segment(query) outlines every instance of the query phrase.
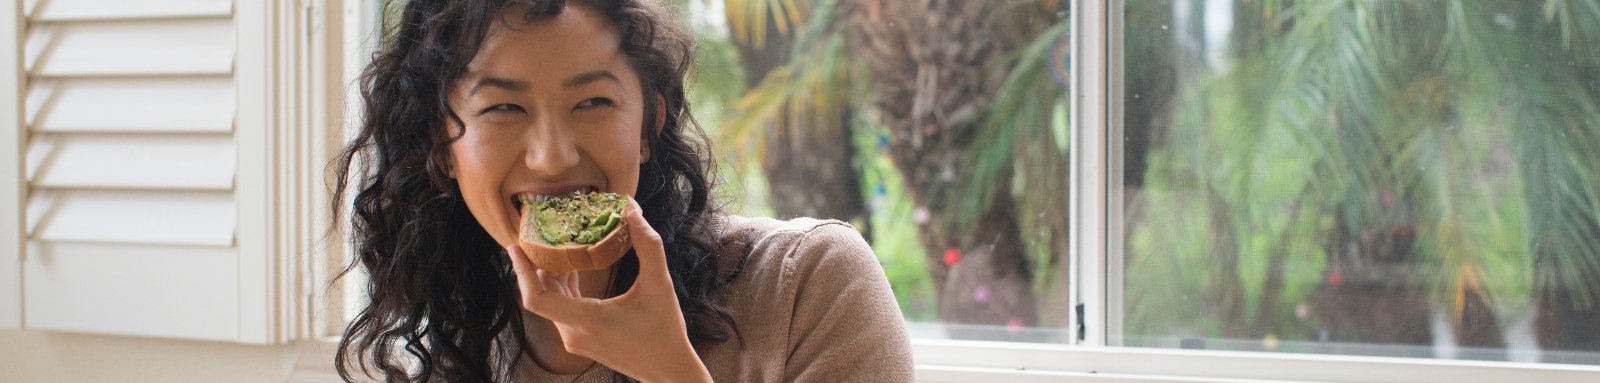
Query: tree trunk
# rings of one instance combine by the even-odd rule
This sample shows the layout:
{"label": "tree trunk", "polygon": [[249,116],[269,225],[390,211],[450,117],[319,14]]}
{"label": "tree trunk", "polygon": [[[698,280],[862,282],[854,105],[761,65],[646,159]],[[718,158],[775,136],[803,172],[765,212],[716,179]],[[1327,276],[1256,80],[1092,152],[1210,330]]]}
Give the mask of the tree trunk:
{"label": "tree trunk", "polygon": [[1239,277],[1239,256],[1238,235],[1228,220],[1233,208],[1221,196],[1216,190],[1208,186],[1206,191],[1207,207],[1210,211],[1211,225],[1215,230],[1213,243],[1209,253],[1218,260],[1212,265],[1216,269],[1211,273],[1216,279],[1212,281],[1215,291],[1210,292],[1217,295],[1218,312],[1214,314],[1222,319],[1222,336],[1226,338],[1244,338],[1248,328],[1253,327],[1245,319],[1245,294],[1242,281]]}
{"label": "tree trunk", "polygon": [[[951,336],[1019,339],[1029,336],[1017,330],[1037,324],[1038,312],[1032,285],[1034,274],[1022,249],[1009,168],[995,179],[1002,181],[985,211],[964,211],[954,208],[955,197],[970,175],[965,162],[982,116],[1007,73],[1002,57],[1019,47],[1027,35],[1025,23],[993,23],[1008,2],[990,1],[886,0],[857,0],[848,2],[850,51],[869,68],[876,109],[893,136],[888,149],[904,178],[916,210],[914,220],[927,255],[927,268],[938,294],[940,319],[946,323],[1004,325],[1008,332],[967,332],[952,326]],[[982,214],[973,229],[961,228],[961,217]]]}
{"label": "tree trunk", "polygon": [[766,135],[767,152],[761,163],[769,184],[769,204],[781,218],[805,217],[830,218],[850,222],[862,231],[864,237],[871,240],[870,215],[862,195],[860,162],[856,160],[856,152],[848,125],[849,116],[841,108],[838,116],[823,116],[805,127],[787,126],[787,116],[773,121]]}

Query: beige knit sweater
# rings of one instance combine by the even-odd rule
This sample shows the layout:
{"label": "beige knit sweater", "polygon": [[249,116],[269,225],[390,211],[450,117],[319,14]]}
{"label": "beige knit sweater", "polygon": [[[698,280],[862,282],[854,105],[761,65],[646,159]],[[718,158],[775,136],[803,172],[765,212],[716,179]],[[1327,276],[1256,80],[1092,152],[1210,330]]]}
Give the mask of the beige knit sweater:
{"label": "beige knit sweater", "polygon": [[[745,342],[741,345],[735,340],[696,349],[716,382],[907,382],[913,379],[913,366],[906,330],[886,277],[867,243],[852,226],[838,221],[803,218],[788,221],[730,216],[724,219],[720,237],[730,245],[718,256],[723,265],[738,265],[738,257],[748,249],[748,257],[738,278],[720,293],[719,301],[732,310],[733,319]],[[521,382],[609,382],[610,370],[598,363],[586,371],[571,375],[553,375],[525,357],[512,374]]]}

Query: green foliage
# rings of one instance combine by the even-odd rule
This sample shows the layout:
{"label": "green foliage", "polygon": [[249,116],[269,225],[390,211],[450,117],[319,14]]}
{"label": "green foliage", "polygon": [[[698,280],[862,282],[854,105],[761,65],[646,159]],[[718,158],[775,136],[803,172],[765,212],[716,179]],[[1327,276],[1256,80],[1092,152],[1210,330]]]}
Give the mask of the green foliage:
{"label": "green foliage", "polygon": [[[1225,48],[1230,59],[1222,66],[1179,74],[1187,86],[1173,98],[1170,123],[1154,128],[1168,143],[1149,152],[1143,190],[1130,202],[1127,325],[1133,333],[1218,336],[1231,319],[1289,338],[1312,337],[1315,321],[1252,322],[1265,302],[1267,278],[1282,278],[1284,289],[1273,302],[1278,309],[1303,304],[1322,282],[1335,251],[1350,255],[1364,239],[1399,230],[1415,233],[1414,246],[1400,251],[1410,270],[1420,274],[1438,306],[1460,316],[1468,293],[1480,294],[1498,307],[1527,307],[1542,291],[1567,290],[1582,305],[1600,304],[1600,112],[1600,6],[1593,1],[1545,1],[1540,8],[1523,1],[1244,1],[1235,8],[1238,41]],[[1230,317],[1225,312],[1235,282],[1245,304],[1244,316]],[[1275,256],[1287,265],[1280,276],[1266,271]],[[1133,5],[1162,8],[1171,4],[1155,1]],[[1216,266],[1237,253],[1232,269]],[[1131,38],[1166,39],[1171,35],[1145,35]],[[1130,62],[1160,58],[1130,57]]]}
{"label": "green foliage", "polygon": [[912,321],[936,321],[937,303],[935,291],[925,265],[925,252],[917,238],[917,225],[913,225],[913,205],[902,182],[902,177],[881,143],[890,132],[871,118],[860,118],[852,137],[864,166],[863,193],[868,196],[872,225],[875,229],[871,244],[883,267],[905,319]]}
{"label": "green foliage", "polygon": [[[796,25],[790,63],[770,71],[762,82],[747,88],[743,82],[729,81],[740,77],[740,61],[732,39],[703,23],[694,25],[699,44],[697,70],[700,75],[692,79],[696,114],[714,139],[722,177],[728,180],[724,192],[734,194],[733,212],[755,216],[770,216],[765,179],[758,163],[767,154],[764,145],[768,126],[784,115],[791,119],[781,126],[816,129],[805,117],[832,113],[832,108],[864,103],[862,81],[852,81],[854,71],[835,23],[837,16],[832,0],[796,3],[791,0],[751,0],[726,2],[733,38],[760,44],[765,42],[765,20],[782,20],[781,33]],[[911,224],[912,206],[898,171],[878,141],[889,133],[865,112],[858,112],[851,133],[864,172],[863,187],[872,207],[871,226],[875,228],[871,244],[885,271],[903,314],[909,320],[933,320],[937,311],[932,284],[923,262],[925,253],[917,239],[916,226]],[[780,12],[765,17],[757,11]],[[813,7],[821,12],[808,13]]]}
{"label": "green foliage", "polygon": [[977,224],[978,212],[989,209],[999,185],[1008,184],[1017,199],[1017,211],[1026,212],[1018,217],[1024,253],[1035,273],[1033,288],[1043,296],[1048,296],[1057,276],[1053,265],[1066,258],[1063,244],[1066,235],[1068,184],[1066,87],[1052,78],[1052,71],[1061,76],[1064,71],[1052,59],[1065,56],[1071,23],[1064,19],[1044,31],[1019,52],[1015,52],[1008,75],[981,121],[981,131],[976,137],[965,163],[969,164],[968,178],[959,192],[952,194],[951,204],[970,214],[963,214],[959,223],[968,229]]}
{"label": "green foliage", "polygon": [[[688,81],[688,93],[693,116],[712,138],[725,136],[725,122],[731,105],[743,95],[746,89],[746,83],[739,65],[739,55],[728,34],[712,26],[700,15],[685,15],[696,39],[696,64],[690,71]],[[717,190],[729,201],[731,210],[752,216],[773,216],[767,201],[767,183],[758,166],[749,166],[741,155],[745,153],[737,143],[719,142],[713,146],[714,154],[718,160],[717,176],[723,183]]]}
{"label": "green foliage", "polygon": [[[764,136],[771,128],[813,130],[834,128],[826,124],[807,123],[806,117],[831,115],[836,108],[849,107],[858,115],[850,127],[864,175],[863,190],[872,208],[873,243],[908,318],[934,319],[934,290],[924,264],[928,253],[918,240],[912,218],[913,203],[903,185],[900,172],[887,153],[888,130],[869,117],[871,93],[862,66],[846,45],[842,22],[846,17],[833,0],[794,3],[776,0],[727,1],[727,17],[735,39],[759,46],[765,42],[766,22],[775,22],[780,35],[793,31],[790,62],[771,71],[723,110],[713,136],[737,178],[749,177],[767,155]],[[1009,76],[989,110],[980,112],[983,132],[969,162],[973,168],[961,173],[973,177],[964,184],[979,186],[954,190],[951,203],[973,213],[987,208],[997,185],[1012,184],[1017,190],[1030,189],[1033,194],[1018,197],[1019,211],[1049,212],[1020,216],[1025,251],[1038,275],[1034,280],[1036,290],[1051,287],[1053,267],[1065,241],[1066,145],[1065,87],[1051,79],[1052,57],[1065,55],[1067,23],[1062,19],[1021,51],[1009,53]],[[701,62],[701,66],[734,64]],[[1012,6],[1034,3],[1019,0]]]}
{"label": "green foliage", "polygon": [[[808,4],[799,9],[819,9],[809,19],[793,19],[794,24],[805,26],[795,34],[791,61],[767,73],[760,83],[745,89],[741,87],[742,95],[735,101],[730,103],[713,136],[720,146],[734,149],[725,152],[736,173],[750,173],[767,155],[765,136],[770,125],[780,129],[818,130],[843,128],[823,123],[810,123],[809,117],[835,115],[841,106],[862,103],[860,89],[851,87],[856,72],[845,51],[843,37],[836,30],[833,0],[818,0],[818,4]],[[754,17],[729,3],[728,18],[735,29],[752,28],[759,23],[745,18]],[[703,65],[728,65],[727,70],[736,70],[738,66],[735,60],[727,63],[699,63]],[[790,7],[759,7],[746,4],[745,7],[776,11]],[[803,11],[792,11],[772,18],[797,17]]]}
{"label": "green foliage", "polygon": [[[1014,65],[982,122],[983,132],[978,135],[968,160],[972,165],[971,178],[962,193],[953,193],[962,211],[980,211],[988,207],[998,184],[1011,181],[998,178],[1020,161],[1018,155],[1026,152],[1028,145],[1044,145],[1049,149],[1065,152],[1065,142],[1057,146],[1051,124],[1059,105],[1063,105],[1066,88],[1056,83],[1050,76],[1050,55],[1065,47],[1070,23],[1062,21],[1041,34],[1016,57]],[[978,214],[965,215],[963,224],[970,227]]]}

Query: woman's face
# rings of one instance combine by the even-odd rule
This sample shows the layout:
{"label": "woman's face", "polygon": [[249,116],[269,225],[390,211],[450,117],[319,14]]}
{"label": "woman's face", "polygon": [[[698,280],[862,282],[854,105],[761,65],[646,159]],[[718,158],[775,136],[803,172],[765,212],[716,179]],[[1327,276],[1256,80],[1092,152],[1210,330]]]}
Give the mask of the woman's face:
{"label": "woman's face", "polygon": [[[487,232],[504,247],[515,243],[519,217],[517,195],[554,195],[577,191],[599,191],[633,195],[638,185],[639,167],[648,157],[647,147],[642,144],[645,112],[639,78],[620,49],[620,37],[600,12],[574,4],[556,16],[524,22],[523,9],[511,8],[502,22],[490,27],[482,46],[450,93],[450,104],[465,124],[465,133],[450,146],[451,176],[457,180],[467,207]],[[461,133],[460,126],[450,126],[450,134]]]}

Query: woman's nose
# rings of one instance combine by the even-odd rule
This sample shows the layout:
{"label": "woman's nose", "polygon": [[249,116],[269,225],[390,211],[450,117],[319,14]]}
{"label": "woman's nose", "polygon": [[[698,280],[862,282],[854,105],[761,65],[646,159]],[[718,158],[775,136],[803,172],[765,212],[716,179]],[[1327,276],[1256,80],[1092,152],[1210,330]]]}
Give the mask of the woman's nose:
{"label": "woman's nose", "polygon": [[542,176],[555,177],[578,165],[579,161],[579,153],[574,137],[556,124],[549,122],[537,122],[535,126],[529,130],[536,133],[528,135],[527,150],[524,156],[525,166]]}

